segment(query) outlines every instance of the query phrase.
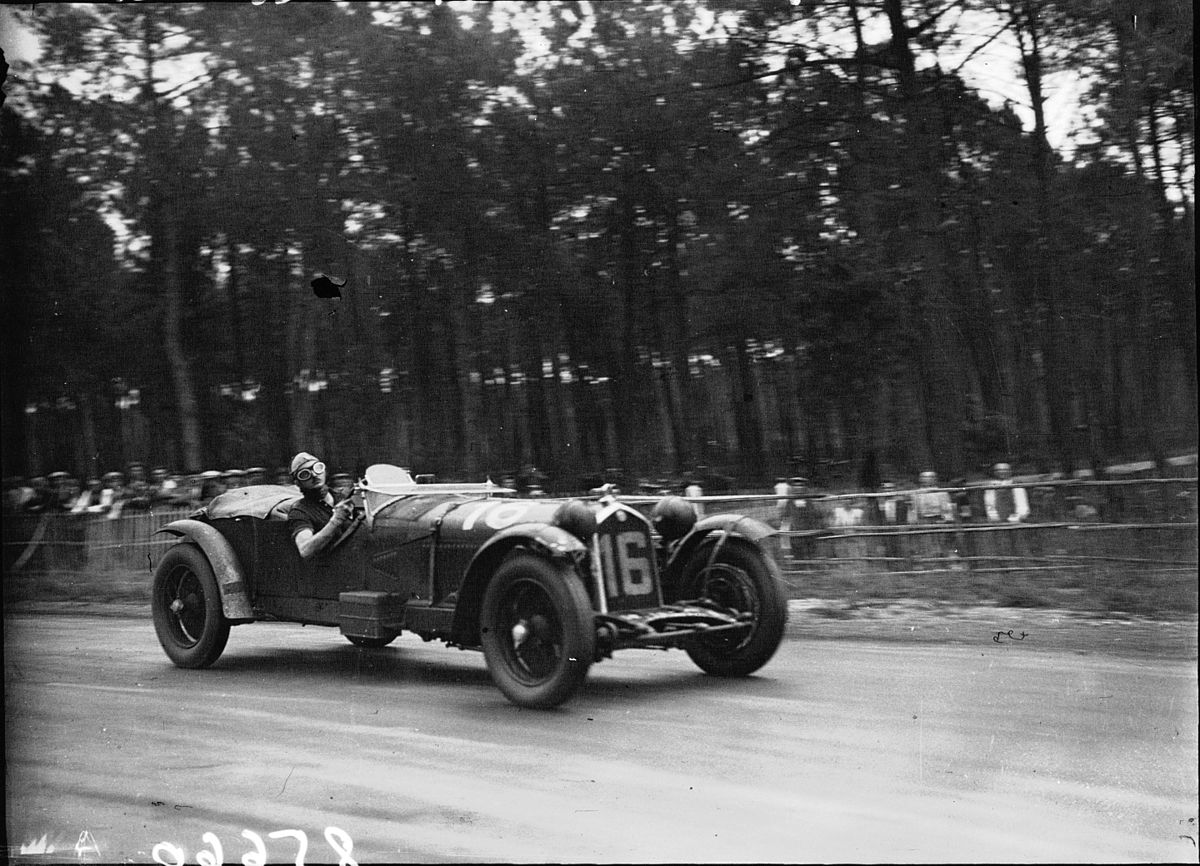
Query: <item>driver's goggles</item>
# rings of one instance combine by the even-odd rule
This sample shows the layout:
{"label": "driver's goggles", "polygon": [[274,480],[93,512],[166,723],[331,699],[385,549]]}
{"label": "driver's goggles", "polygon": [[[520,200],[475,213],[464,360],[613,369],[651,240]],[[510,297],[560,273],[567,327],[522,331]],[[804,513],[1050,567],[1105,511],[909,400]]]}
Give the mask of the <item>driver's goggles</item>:
{"label": "driver's goggles", "polygon": [[325,472],[327,466],[322,462],[318,462],[301,469],[296,472],[295,477],[297,481],[306,481],[310,480],[316,476]]}

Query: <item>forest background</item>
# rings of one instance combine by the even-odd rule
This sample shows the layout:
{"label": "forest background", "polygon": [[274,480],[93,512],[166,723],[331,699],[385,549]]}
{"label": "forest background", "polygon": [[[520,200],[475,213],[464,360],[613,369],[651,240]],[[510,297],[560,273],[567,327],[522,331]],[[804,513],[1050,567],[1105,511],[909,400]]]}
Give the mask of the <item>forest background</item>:
{"label": "forest background", "polygon": [[[580,489],[611,466],[649,477],[699,473],[749,487],[795,471],[838,479],[974,474],[1001,458],[1029,471],[1071,470],[1194,450],[1197,431],[1192,6],[1184,0],[771,0],[670,2],[38,5],[4,10],[38,48],[35,58],[10,57],[0,154],[0,263],[4,271],[3,474],[67,470],[84,477],[137,460],[182,471],[280,464],[304,449],[347,471],[380,460],[470,481],[537,466],[553,489]],[[1047,93],[1065,75],[1080,82],[1081,122],[1053,147]],[[983,64],[1027,106],[996,99],[974,74]],[[339,298],[316,298],[310,283],[321,273],[346,280]]]}

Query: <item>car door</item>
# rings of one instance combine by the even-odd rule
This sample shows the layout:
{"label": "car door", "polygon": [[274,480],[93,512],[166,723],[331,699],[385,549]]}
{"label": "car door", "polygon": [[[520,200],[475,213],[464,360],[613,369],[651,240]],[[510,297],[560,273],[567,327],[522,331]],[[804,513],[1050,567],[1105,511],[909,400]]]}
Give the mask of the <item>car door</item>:
{"label": "car door", "polygon": [[326,549],[307,560],[300,560],[300,566],[296,573],[297,595],[306,598],[337,601],[339,593],[366,589],[366,571],[368,560],[365,548],[369,531],[360,518]]}

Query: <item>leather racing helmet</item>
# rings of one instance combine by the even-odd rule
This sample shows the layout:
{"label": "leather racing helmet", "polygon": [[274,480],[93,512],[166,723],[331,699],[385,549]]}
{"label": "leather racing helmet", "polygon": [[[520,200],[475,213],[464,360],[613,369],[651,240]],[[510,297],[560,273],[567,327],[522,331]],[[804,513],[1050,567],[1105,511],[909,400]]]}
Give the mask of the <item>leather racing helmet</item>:
{"label": "leather racing helmet", "polygon": [[308,465],[320,462],[317,457],[307,452],[300,452],[292,459],[289,470],[289,475],[294,478],[298,471]]}

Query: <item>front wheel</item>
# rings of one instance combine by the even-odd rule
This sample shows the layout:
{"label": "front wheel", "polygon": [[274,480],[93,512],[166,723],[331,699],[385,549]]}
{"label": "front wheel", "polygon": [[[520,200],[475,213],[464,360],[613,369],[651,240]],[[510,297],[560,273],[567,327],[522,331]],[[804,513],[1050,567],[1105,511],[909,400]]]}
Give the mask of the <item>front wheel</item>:
{"label": "front wheel", "polygon": [[728,541],[712,559],[713,545],[704,543],[691,557],[683,575],[686,597],[706,600],[727,609],[750,615],[750,629],[694,638],[685,648],[693,661],[708,674],[729,677],[747,676],[767,663],[783,640],[787,618],[787,604],[776,562],[761,550],[743,542]]}
{"label": "front wheel", "polygon": [[222,653],[228,640],[230,625],[224,615],[217,582],[211,565],[201,549],[192,544],[184,543],[170,548],[164,555],[155,572],[152,593],[152,613],[157,636],[166,654],[177,666],[185,668],[202,668],[210,666]]}
{"label": "front wheel", "polygon": [[548,708],[556,706],[573,696],[585,680],[596,649],[592,606],[583,584],[571,568],[524,552],[511,555],[503,562],[487,586],[483,599],[481,614],[481,642],[492,680],[510,701],[524,708]]}

